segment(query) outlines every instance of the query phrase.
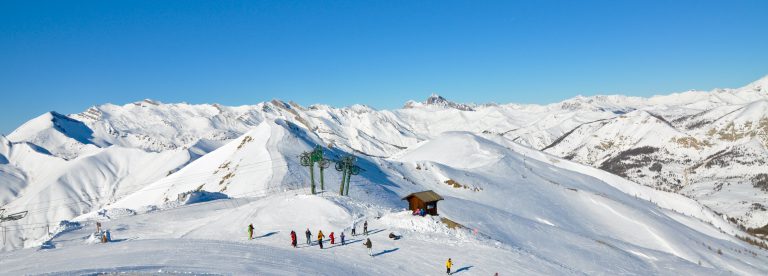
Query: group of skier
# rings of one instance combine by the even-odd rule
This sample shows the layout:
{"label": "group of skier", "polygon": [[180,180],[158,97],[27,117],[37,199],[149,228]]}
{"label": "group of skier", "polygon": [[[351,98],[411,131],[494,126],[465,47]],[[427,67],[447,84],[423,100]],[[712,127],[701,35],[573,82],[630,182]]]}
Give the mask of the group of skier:
{"label": "group of skier", "polygon": [[[362,245],[367,248],[369,256],[373,257],[372,248],[373,244],[370,238],[366,238],[366,240]],[[297,236],[296,232],[292,230],[290,233],[291,242],[291,246],[295,248],[297,247]],[[323,240],[325,236],[321,230],[319,230],[317,236],[317,242],[320,248],[323,249]],[[307,246],[312,244],[312,234],[308,227],[305,232]],[[449,276],[451,273],[451,268],[453,264],[452,259],[449,257],[445,264],[446,268],[446,272]],[[253,239],[254,226],[251,223],[248,227],[249,240]],[[363,234],[367,236],[368,234],[368,223],[366,220],[363,225]],[[335,236],[334,232],[331,232],[328,237],[331,244],[335,244]],[[345,246],[345,235],[343,231],[342,231],[339,236],[341,244]],[[356,225],[357,224],[353,223],[351,232],[354,237],[356,234]],[[397,236],[390,232],[390,239],[393,236]]]}
{"label": "group of skier", "polygon": [[[363,228],[364,235],[368,236],[368,224],[367,219],[364,223]],[[351,234],[354,236],[356,236],[356,223],[353,223],[352,225]]]}
{"label": "group of skier", "polygon": [[417,216],[422,216],[422,217],[426,216],[426,209],[421,208],[417,208],[419,209],[413,210],[412,215]]}
{"label": "group of skier", "polygon": [[[317,243],[322,250],[323,248],[323,241],[326,235],[320,230],[317,235]],[[290,233],[291,242],[291,246],[295,248],[297,247],[297,236],[296,232],[292,230]],[[312,244],[312,234],[308,227],[305,232],[307,246]],[[248,239],[253,241],[254,228],[253,224],[249,224],[247,229],[248,233]],[[336,244],[336,236],[334,232],[331,232],[328,237],[331,244]],[[343,231],[339,235],[341,245],[346,245],[346,237]],[[368,236],[368,223],[366,219],[363,226],[363,233]],[[353,223],[351,232],[354,237],[356,234],[356,225],[357,224]],[[370,250],[372,246],[370,240],[368,239],[365,244]]]}
{"label": "group of skier", "polygon": [[[326,237],[322,230],[319,230],[317,236],[317,243],[321,250],[323,247],[323,241]],[[291,244],[294,248],[297,247],[297,237],[295,231],[292,230],[290,234]],[[308,227],[305,232],[307,246],[312,244],[312,234]],[[339,235],[341,245],[346,245],[346,237],[343,230]],[[336,244],[336,236],[334,232],[331,232],[328,236],[331,244]],[[368,233],[367,228],[368,224],[366,220],[364,223],[363,231],[366,236]],[[356,234],[356,225],[353,224],[351,233],[354,237]],[[249,227],[249,233],[253,230]]]}
{"label": "group of skier", "polygon": [[101,242],[102,243],[112,242],[111,236],[111,234],[109,230],[102,230],[102,226],[100,222],[96,222],[96,227],[97,229],[95,235],[97,235]]}

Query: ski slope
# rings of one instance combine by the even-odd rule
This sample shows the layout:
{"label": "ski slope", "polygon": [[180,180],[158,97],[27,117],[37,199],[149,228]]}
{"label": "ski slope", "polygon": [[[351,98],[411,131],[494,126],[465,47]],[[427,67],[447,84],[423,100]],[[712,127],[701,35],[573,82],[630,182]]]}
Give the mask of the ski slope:
{"label": "ski slope", "polygon": [[[285,189],[258,195],[236,196],[235,192],[212,201],[181,199],[166,201],[161,199],[167,190],[150,188],[138,192],[145,201],[129,197],[108,206],[104,210],[81,215],[61,229],[39,248],[30,248],[2,253],[3,265],[13,273],[73,273],[170,271],[180,273],[289,274],[364,275],[439,274],[446,258],[451,257],[460,273],[486,275],[495,273],[562,274],[726,274],[756,275],[768,271],[765,253],[731,236],[741,232],[694,201],[680,201],[681,196],[645,188],[632,191],[628,183],[609,184],[599,178],[610,180],[610,174],[594,177],[584,173],[594,169],[533,150],[493,135],[486,137],[467,132],[448,132],[388,159],[361,157],[364,170],[347,198],[336,195],[337,184],[330,184],[320,195],[307,195],[306,189],[295,189],[278,178],[266,181]],[[250,152],[292,154],[278,150],[281,141],[290,140],[276,134],[304,137],[307,133],[279,123],[265,123],[232,143],[239,146],[246,136],[253,137]],[[432,189],[447,198],[438,204],[440,215],[458,223],[464,228],[451,229],[436,218],[415,217],[402,210],[406,203],[399,198],[411,192]],[[319,228],[325,233],[345,231],[351,244],[320,250],[316,247],[305,247],[303,233],[308,227],[315,235]],[[187,168],[207,168],[233,156],[246,162],[264,157],[257,154],[237,155],[238,149],[225,145],[208,155],[189,164]],[[359,237],[350,237],[350,227],[356,220],[359,233],[363,220],[369,221],[376,257],[368,258]],[[117,242],[106,244],[95,243],[91,235],[100,220]],[[289,248],[288,232],[296,230],[303,248]],[[250,222],[256,226],[258,239],[245,241],[245,229]],[[40,267],[29,268],[28,261],[45,259],[57,260]],[[197,185],[202,178],[174,182],[174,185]],[[255,179],[237,185],[252,186],[262,180]],[[76,262],[83,256],[103,261]],[[389,240],[388,233],[402,235],[400,240]],[[460,186],[445,184],[449,178]],[[461,150],[445,151],[447,145]],[[171,254],[161,248],[176,248]],[[655,203],[645,200],[648,195]]]}

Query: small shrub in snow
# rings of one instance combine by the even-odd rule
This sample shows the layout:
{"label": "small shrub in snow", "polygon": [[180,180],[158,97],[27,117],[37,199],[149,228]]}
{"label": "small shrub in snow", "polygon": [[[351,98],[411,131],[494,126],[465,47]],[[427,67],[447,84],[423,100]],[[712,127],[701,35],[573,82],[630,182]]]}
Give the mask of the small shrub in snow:
{"label": "small shrub in snow", "polygon": [[763,191],[768,191],[768,174],[763,173],[755,175],[752,179],[753,185],[753,187],[761,189]]}
{"label": "small shrub in snow", "polygon": [[246,143],[253,141],[253,138],[250,136],[245,136],[242,141],[241,143],[237,148],[237,149],[241,149]]}
{"label": "small shrub in snow", "polygon": [[465,187],[465,188],[467,187],[463,185],[452,179],[449,179],[444,182],[445,183],[449,185],[453,186],[453,188],[460,188]]}
{"label": "small shrub in snow", "polygon": [[474,188],[460,183],[452,179],[447,179],[449,180],[444,181],[444,183],[449,185],[453,187],[454,188],[460,188],[469,189],[475,191],[481,191],[482,189],[483,188],[474,187]]}

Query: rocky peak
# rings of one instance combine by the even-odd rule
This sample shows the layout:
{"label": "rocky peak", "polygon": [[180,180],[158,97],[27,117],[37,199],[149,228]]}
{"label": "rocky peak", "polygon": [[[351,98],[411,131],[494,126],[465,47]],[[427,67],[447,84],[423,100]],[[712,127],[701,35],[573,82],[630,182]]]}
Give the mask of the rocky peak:
{"label": "rocky peak", "polygon": [[423,102],[407,101],[403,108],[413,108],[421,106],[435,106],[448,108],[452,108],[464,111],[475,111],[474,105],[470,104],[463,104],[457,103],[450,101],[443,97],[434,93],[430,96]]}

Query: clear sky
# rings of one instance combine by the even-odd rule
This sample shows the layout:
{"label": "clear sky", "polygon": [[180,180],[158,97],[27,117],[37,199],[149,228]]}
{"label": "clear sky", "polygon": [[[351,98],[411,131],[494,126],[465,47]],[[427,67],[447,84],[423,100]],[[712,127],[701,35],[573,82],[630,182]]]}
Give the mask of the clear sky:
{"label": "clear sky", "polygon": [[232,105],[252,104],[276,98],[295,101],[301,104],[323,103],[338,106],[360,103],[381,109],[399,108],[408,99],[422,100],[434,92],[458,102],[551,103],[580,94],[621,94],[645,96],[696,89],[707,90],[718,87],[739,87],[768,74],[768,1],[671,1],[410,1],[170,1],[2,1],[0,10],[0,133],[8,134],[20,124],[51,109],[65,114],[80,112],[93,105],[109,102],[123,104],[148,98],[166,102],[213,103]]}

